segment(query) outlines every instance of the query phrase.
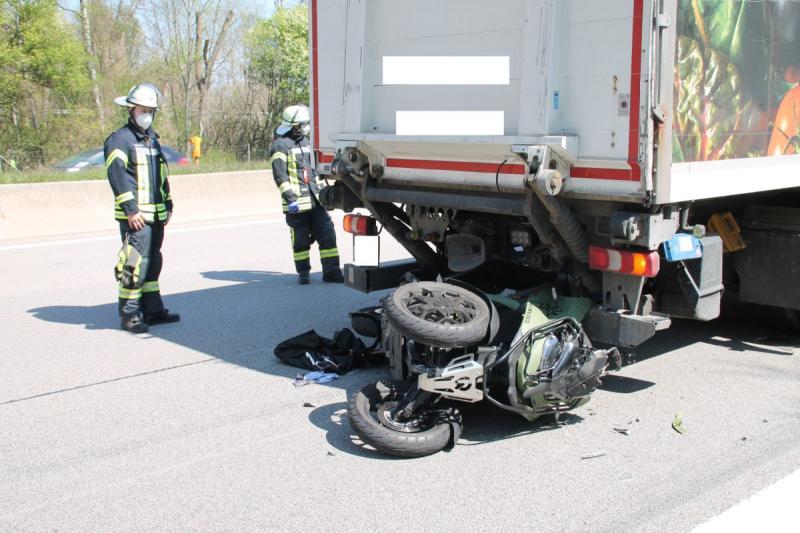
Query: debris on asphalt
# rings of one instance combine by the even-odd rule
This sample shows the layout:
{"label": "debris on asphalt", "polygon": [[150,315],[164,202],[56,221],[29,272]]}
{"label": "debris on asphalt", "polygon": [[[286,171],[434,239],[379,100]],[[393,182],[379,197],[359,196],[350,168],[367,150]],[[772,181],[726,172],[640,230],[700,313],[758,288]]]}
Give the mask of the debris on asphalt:
{"label": "debris on asphalt", "polygon": [[594,452],[582,455],[581,460],[596,458],[601,457],[607,455],[607,451],[597,451],[599,452]]}
{"label": "debris on asphalt", "polygon": [[680,412],[676,414],[674,419],[672,423],[672,427],[677,433],[684,434],[686,430],[683,426],[682,414]]}
{"label": "debris on asphalt", "polygon": [[293,382],[294,387],[299,387],[308,385],[312,382],[311,381],[307,381],[304,379],[302,374],[298,374]]}
{"label": "debris on asphalt", "polygon": [[747,437],[743,437],[742,436],[741,441],[746,441],[747,439]]}
{"label": "debris on asphalt", "polygon": [[313,408],[317,406],[313,404],[308,402],[305,402],[303,405],[303,407]]}
{"label": "debris on asphalt", "polygon": [[332,381],[338,379],[338,375],[334,373],[328,373],[321,371],[313,371],[305,374],[297,374],[293,383],[295,387],[304,386],[313,383],[327,383]]}
{"label": "debris on asphalt", "polygon": [[617,427],[613,428],[614,431],[622,434],[627,436],[630,435],[630,429],[626,428],[615,428]]}
{"label": "debris on asphalt", "polygon": [[335,454],[330,451],[328,451],[327,454],[327,456],[335,456]]}
{"label": "debris on asphalt", "polygon": [[330,373],[322,371],[313,371],[304,375],[303,378],[306,381],[317,383],[327,383],[334,380],[338,379],[338,375],[335,373]]}

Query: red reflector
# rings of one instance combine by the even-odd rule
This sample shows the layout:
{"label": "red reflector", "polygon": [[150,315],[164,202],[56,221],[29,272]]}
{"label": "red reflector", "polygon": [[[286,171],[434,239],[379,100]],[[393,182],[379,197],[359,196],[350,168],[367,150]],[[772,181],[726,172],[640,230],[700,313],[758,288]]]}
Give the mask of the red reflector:
{"label": "red reflector", "polygon": [[595,270],[599,270],[646,277],[654,277],[658,274],[660,267],[660,258],[656,251],[647,253],[621,251],[616,249],[593,246],[589,246],[589,268]]}
{"label": "red reflector", "polygon": [[368,216],[356,215],[349,215],[344,215],[343,222],[343,229],[347,232],[356,235],[376,235],[377,233],[375,220]]}
{"label": "red reflector", "polygon": [[606,249],[592,246],[589,247],[589,268],[595,270],[607,270],[609,266],[609,255]]}

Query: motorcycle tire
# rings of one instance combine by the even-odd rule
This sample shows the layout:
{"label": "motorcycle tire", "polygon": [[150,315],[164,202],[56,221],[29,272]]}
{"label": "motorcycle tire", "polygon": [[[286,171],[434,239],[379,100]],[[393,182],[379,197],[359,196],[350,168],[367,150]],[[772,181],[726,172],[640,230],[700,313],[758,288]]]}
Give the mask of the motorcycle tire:
{"label": "motorcycle tire", "polygon": [[445,349],[466,347],[477,344],[486,336],[491,316],[489,307],[480,296],[464,288],[450,284],[438,282],[416,282],[399,286],[393,294],[385,299],[384,310],[393,327],[404,336],[416,342]]}
{"label": "motorcycle tire", "polygon": [[460,434],[460,422],[439,420],[422,417],[408,421],[402,429],[403,424],[395,423],[395,428],[387,426],[383,421],[382,412],[388,409],[407,392],[412,385],[406,381],[385,380],[365,386],[351,397],[348,413],[352,428],[365,443],[384,453],[395,456],[409,458],[421,457],[433,454],[445,448],[451,441],[454,429],[453,423],[458,425],[457,434]]}

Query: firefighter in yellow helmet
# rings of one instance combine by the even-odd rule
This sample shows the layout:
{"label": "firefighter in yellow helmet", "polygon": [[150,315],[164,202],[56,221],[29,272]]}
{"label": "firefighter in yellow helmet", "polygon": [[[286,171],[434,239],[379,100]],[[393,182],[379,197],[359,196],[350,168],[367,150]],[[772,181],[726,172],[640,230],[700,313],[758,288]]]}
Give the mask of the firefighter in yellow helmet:
{"label": "firefighter in yellow helmet", "polygon": [[116,98],[114,102],[128,109],[128,123],[107,137],[104,147],[108,180],[115,196],[115,217],[119,224],[123,244],[115,271],[119,282],[118,308],[121,319],[121,328],[132,333],[142,333],[148,331],[148,325],[178,321],[180,317],[164,308],[158,281],[162,266],[161,249],[165,225],[169,222],[173,208],[168,179],[168,167],[159,142],[159,135],[151,128],[162,95],[152,84],[144,83],[133,87],[127,95]]}
{"label": "firefighter in yellow helmet", "polygon": [[282,206],[292,239],[293,255],[299,283],[304,285],[309,283],[310,261],[310,246],[313,241],[318,242],[324,282],[343,283],[334,227],[330,217],[317,198],[321,186],[317,180],[312,149],[308,137],[310,130],[310,114],[308,108],[302,105],[294,105],[286,108],[282,114],[282,122],[275,132],[275,138],[270,147],[271,163],[274,178],[282,197]]}

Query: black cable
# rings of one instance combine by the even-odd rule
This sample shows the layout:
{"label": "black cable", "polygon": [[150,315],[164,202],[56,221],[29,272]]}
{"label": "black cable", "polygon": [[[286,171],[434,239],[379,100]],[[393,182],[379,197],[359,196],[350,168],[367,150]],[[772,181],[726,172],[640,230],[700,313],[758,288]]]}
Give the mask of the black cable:
{"label": "black cable", "polygon": [[501,191],[499,185],[499,175],[500,171],[505,164],[506,164],[508,160],[507,158],[498,166],[496,174],[496,184],[497,192],[500,193]]}

